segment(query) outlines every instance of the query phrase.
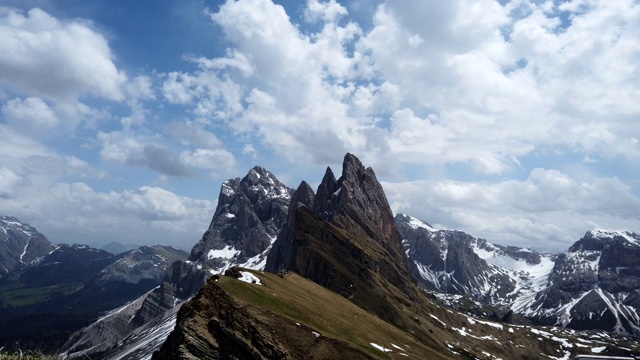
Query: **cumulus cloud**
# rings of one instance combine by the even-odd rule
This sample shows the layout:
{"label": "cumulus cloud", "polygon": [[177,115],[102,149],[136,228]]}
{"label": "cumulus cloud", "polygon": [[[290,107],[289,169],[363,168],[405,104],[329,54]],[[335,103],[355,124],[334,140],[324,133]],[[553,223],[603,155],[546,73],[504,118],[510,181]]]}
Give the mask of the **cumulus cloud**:
{"label": "cumulus cloud", "polygon": [[60,21],[39,8],[34,8],[25,13],[9,8],[1,8],[0,13],[0,41],[3,45],[3,50],[0,55],[0,78],[26,91],[51,99],[62,101],[74,100],[85,94],[89,94],[113,100],[122,100],[124,96],[122,86],[127,77],[118,70],[113,61],[113,56],[106,40],[102,35],[93,30],[90,23],[79,21]]}
{"label": "cumulus cloud", "polygon": [[134,190],[124,190],[120,192],[97,192],[84,183],[59,183],[44,191],[23,192],[20,199],[9,199],[0,203],[0,212],[14,215],[27,222],[37,218],[37,228],[54,241],[88,243],[96,246],[112,241],[152,244],[157,243],[167,243],[187,249],[199,240],[212,216],[214,204],[210,201],[197,200],[177,195],[160,187],[144,186]]}
{"label": "cumulus cloud", "polygon": [[29,97],[24,99],[15,98],[8,101],[2,108],[2,113],[5,119],[13,128],[20,129],[24,132],[31,134],[45,134],[55,128],[58,124],[59,120],[54,112],[41,98]]}
{"label": "cumulus cloud", "polygon": [[236,163],[234,157],[229,151],[222,149],[205,149],[199,148],[194,151],[185,151],[180,156],[181,161],[194,167],[206,169],[223,169],[231,167]]}
{"label": "cumulus cloud", "polygon": [[[365,31],[350,19],[347,8],[334,1],[307,1],[303,19],[318,25],[313,32],[293,22],[282,7],[267,0],[228,1],[215,12],[209,12],[212,21],[223,30],[232,46],[225,57],[195,60],[199,70],[192,73],[170,73],[163,86],[167,101],[190,106],[197,116],[225,121],[231,129],[241,133],[258,132],[257,140],[292,161],[320,163],[346,149],[366,155],[376,166],[394,166],[383,159],[390,152],[403,162],[431,166],[466,164],[479,173],[504,174],[521,158],[544,146],[568,147],[585,155],[637,159],[640,151],[633,140],[640,138],[637,129],[626,132],[630,114],[638,114],[638,85],[632,80],[637,74],[638,34],[639,6],[632,2],[593,1],[584,6],[556,6],[551,3],[509,2],[457,0],[444,3],[431,1],[385,2],[373,14],[372,26]],[[314,139],[326,140],[331,146],[320,146]],[[382,138],[374,128],[388,132]]]}
{"label": "cumulus cloud", "polygon": [[160,145],[162,138],[157,136],[148,137],[122,132],[112,132],[108,133],[100,132],[97,137],[102,146],[100,153],[101,159],[107,162],[111,162],[122,165],[143,167],[147,167],[161,174],[171,176],[188,176],[192,175],[191,170],[183,163],[178,158],[173,151]]}
{"label": "cumulus cloud", "polygon": [[[218,32],[224,35],[228,49],[215,57],[184,55],[184,66],[130,79],[116,65],[107,40],[87,20],[58,20],[38,8],[25,13],[9,9],[0,10],[0,42],[11,50],[0,53],[0,99],[5,122],[15,130],[56,128],[71,112],[88,119],[119,119],[123,130],[99,129],[96,139],[102,162],[151,169],[164,179],[226,169],[242,161],[228,150],[226,144],[253,159],[280,157],[295,169],[337,163],[347,151],[356,154],[384,178],[402,182],[384,184],[395,207],[446,227],[458,227],[488,239],[520,245],[532,239],[551,245],[573,241],[587,228],[596,225],[633,228],[638,206],[637,182],[631,176],[640,158],[640,127],[634,125],[640,110],[638,81],[640,56],[640,4],[634,1],[589,1],[553,2],[475,0],[380,2],[376,4],[357,1],[346,6],[334,0],[309,0],[300,12],[290,14],[270,0],[228,0],[214,11],[205,11]],[[0,175],[6,182],[5,196],[44,170],[69,159],[14,131],[0,147],[0,152],[12,153],[0,162]],[[127,197],[132,200],[127,212],[141,219],[150,214],[139,209],[153,208],[150,197],[167,206],[166,218],[149,221],[175,221],[184,215],[170,196],[152,187],[104,194],[70,181],[57,190],[96,199]],[[132,109],[129,115],[104,114],[79,102],[86,96],[120,102]],[[599,170],[627,165],[630,169],[615,178]],[[77,158],[73,174],[91,173],[91,167]],[[161,125],[155,120],[168,113],[171,123]],[[504,180],[519,173],[526,179]],[[581,173],[572,159],[581,159]],[[462,181],[441,181],[450,175]],[[0,134],[9,130],[0,124]]]}
{"label": "cumulus cloud", "polygon": [[183,145],[189,149],[181,151],[180,155],[176,155],[176,151],[163,145],[164,138],[158,135],[149,137],[123,132],[98,133],[97,140],[103,145],[100,154],[103,161],[129,166],[146,167],[163,175],[183,177],[195,175],[193,168],[207,169],[212,170],[229,168],[235,164],[235,157],[223,147],[213,133],[208,132],[197,125],[189,126],[182,126],[175,124],[167,126],[167,131],[178,139],[183,140]]}

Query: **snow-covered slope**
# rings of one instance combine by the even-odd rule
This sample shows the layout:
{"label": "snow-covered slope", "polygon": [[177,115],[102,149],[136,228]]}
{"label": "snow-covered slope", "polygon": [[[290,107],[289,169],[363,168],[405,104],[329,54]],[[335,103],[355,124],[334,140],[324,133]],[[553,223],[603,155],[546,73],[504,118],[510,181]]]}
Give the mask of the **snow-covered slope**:
{"label": "snow-covered slope", "polygon": [[626,231],[611,231],[594,229],[589,231],[567,251],[559,255],[549,276],[546,286],[533,298],[521,299],[513,304],[514,311],[552,325],[566,326],[577,329],[600,329],[623,334],[640,335],[640,235]]}
{"label": "snow-covered slope", "polygon": [[456,230],[437,230],[425,222],[404,214],[397,214],[396,224],[404,239],[404,245],[415,277],[424,288],[452,294],[468,295],[476,299],[492,305],[513,310],[516,314],[524,316],[543,324],[562,326],[577,329],[598,329],[623,334],[640,335],[640,235],[626,231],[591,230],[567,251],[557,255],[540,253],[524,248],[499,246]]}
{"label": "snow-covered slope", "polygon": [[496,305],[507,305],[519,298],[530,296],[541,290],[545,278],[550,272],[553,266],[553,255],[541,254],[529,249],[499,246],[456,230],[436,230],[428,224],[408,215],[398,214],[395,219],[396,224],[404,239],[404,245],[414,276],[424,288],[455,294],[469,295],[479,300]]}

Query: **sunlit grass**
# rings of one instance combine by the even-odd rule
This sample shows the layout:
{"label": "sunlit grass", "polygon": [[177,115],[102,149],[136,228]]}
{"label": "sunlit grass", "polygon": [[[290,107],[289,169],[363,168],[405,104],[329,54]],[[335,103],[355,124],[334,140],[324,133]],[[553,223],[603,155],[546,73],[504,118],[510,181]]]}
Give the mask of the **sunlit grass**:
{"label": "sunlit grass", "polygon": [[382,353],[370,344],[375,343],[390,348],[394,343],[406,349],[405,353],[412,358],[418,358],[427,353],[431,359],[447,358],[449,356],[436,353],[419,343],[412,337],[383,321],[376,316],[358,307],[343,297],[325,289],[312,282],[293,273],[282,278],[275,274],[250,271],[260,278],[263,285],[248,284],[228,277],[221,277],[219,282],[220,286],[235,297],[239,299],[284,316],[294,321],[302,323],[316,330],[325,336],[344,341],[357,348],[361,349],[378,358],[389,358],[389,354]]}

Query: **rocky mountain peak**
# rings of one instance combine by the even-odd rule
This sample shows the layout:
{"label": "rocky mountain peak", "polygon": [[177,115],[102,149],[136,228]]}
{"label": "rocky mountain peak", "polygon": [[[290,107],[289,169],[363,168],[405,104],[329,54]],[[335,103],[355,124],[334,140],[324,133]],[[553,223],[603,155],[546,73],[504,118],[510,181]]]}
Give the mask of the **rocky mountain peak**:
{"label": "rocky mountain peak", "polygon": [[313,207],[314,212],[324,219],[339,227],[350,228],[354,222],[366,235],[374,240],[388,251],[394,262],[401,263],[406,262],[406,257],[402,249],[402,238],[395,227],[393,215],[384,191],[372,168],[365,168],[359,159],[352,154],[348,153],[344,157],[341,177],[337,181],[329,167],[318,188]]}
{"label": "rocky mountain peak", "polygon": [[[387,308],[388,293],[393,291],[412,292],[413,281],[410,275],[406,256],[402,249],[401,237],[393,222],[393,216],[382,188],[371,169],[366,169],[354,155],[346,154],[342,175],[337,181],[331,169],[327,169],[316,194],[303,182],[292,199],[286,224],[273,246],[265,267],[267,271],[291,270],[317,283],[390,320],[397,316]],[[394,290],[389,289],[390,284]]]}
{"label": "rocky mountain peak", "polygon": [[208,230],[204,234],[202,239],[193,248],[189,260],[202,266],[207,270],[214,273],[223,271],[233,263],[240,264],[250,267],[259,267],[264,266],[264,254],[274,241],[286,219],[288,206],[293,191],[284,185],[270,172],[262,167],[256,166],[248,171],[243,178],[230,179],[222,183],[217,207]]}

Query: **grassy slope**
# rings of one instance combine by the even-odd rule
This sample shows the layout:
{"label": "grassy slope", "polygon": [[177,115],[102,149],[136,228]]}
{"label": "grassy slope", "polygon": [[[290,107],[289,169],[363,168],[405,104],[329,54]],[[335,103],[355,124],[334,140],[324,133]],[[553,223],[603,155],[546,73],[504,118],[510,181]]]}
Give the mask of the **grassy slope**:
{"label": "grassy slope", "polygon": [[[287,317],[315,329],[322,335],[348,342],[354,346],[382,359],[399,358],[408,358],[451,359],[450,355],[418,343],[410,334],[405,333],[358,307],[346,299],[294,273],[289,274],[282,278],[272,273],[252,272],[262,280],[263,286],[248,284],[229,277],[221,277],[219,283],[221,287],[235,298]],[[388,354],[376,349],[370,343],[378,344],[393,351]],[[393,347],[392,343],[406,350],[401,351]],[[404,352],[408,357],[398,355]]]}

